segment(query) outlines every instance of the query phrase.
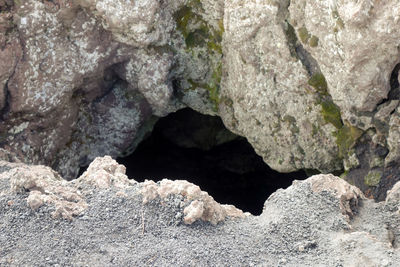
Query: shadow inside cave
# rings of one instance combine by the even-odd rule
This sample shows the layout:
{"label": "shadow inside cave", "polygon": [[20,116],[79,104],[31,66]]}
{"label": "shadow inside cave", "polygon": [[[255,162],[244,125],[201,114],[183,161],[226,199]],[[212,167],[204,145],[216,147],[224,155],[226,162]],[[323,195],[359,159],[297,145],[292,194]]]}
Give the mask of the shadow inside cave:
{"label": "shadow inside cave", "polygon": [[128,177],[142,183],[145,179],[157,181],[167,178],[173,180],[186,180],[199,186],[202,190],[206,191],[218,202],[222,204],[232,204],[246,212],[256,215],[261,214],[265,200],[278,189],[290,186],[293,180],[301,180],[307,178],[306,172],[302,171],[291,173],[280,173],[273,170],[266,165],[261,157],[256,154],[245,138],[234,135],[225,128],[220,118],[203,115],[187,108],[179,111],[159,120],[150,135],[141,142],[133,153],[126,157],[117,159],[118,163],[126,165]]}

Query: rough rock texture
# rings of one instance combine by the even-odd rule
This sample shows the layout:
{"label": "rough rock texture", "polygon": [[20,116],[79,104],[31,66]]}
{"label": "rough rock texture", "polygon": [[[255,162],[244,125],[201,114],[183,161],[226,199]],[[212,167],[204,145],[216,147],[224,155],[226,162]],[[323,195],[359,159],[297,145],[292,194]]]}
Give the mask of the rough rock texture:
{"label": "rough rock texture", "polygon": [[365,199],[363,194],[357,187],[353,186],[333,175],[329,174],[330,175],[324,175],[314,176],[308,179],[308,183],[310,183],[312,190],[317,193],[320,193],[325,190],[331,191],[334,196],[339,200],[339,205],[343,215],[347,215],[350,219],[358,209],[358,199]]}
{"label": "rough rock texture", "polygon": [[10,188],[12,192],[19,193],[24,193],[29,192],[27,199],[27,205],[35,211],[45,204],[50,205],[54,205],[54,211],[52,215],[55,219],[60,217],[71,220],[73,216],[82,214],[87,207],[87,203],[82,197],[81,193],[75,188],[71,186],[54,171],[50,168],[45,166],[30,166],[19,164],[8,164],[3,161],[2,165],[11,168],[11,169],[2,173],[0,179],[10,179]]}
{"label": "rough rock texture", "polygon": [[[81,166],[88,165],[96,156],[109,154],[114,157],[131,152],[145,133],[150,130],[155,121],[150,115],[163,116],[183,106],[173,94],[173,81],[184,78],[207,84],[212,75],[209,69],[208,51],[205,43],[199,49],[202,54],[197,60],[193,59],[185,44],[184,37],[191,30],[177,29],[176,12],[183,7],[184,1],[130,1],[41,1],[30,1],[2,3],[0,14],[1,38],[0,61],[8,63],[0,65],[0,107],[2,111],[2,121],[0,125],[2,146],[25,162],[46,164],[54,167],[68,179],[75,178]],[[208,98],[208,91],[199,87],[200,94],[186,97],[184,103],[189,104],[204,112],[215,113],[213,105]],[[209,21],[216,21],[215,16],[197,6],[198,11],[209,14]],[[215,9],[215,4],[209,3],[209,9]],[[192,68],[202,68],[201,72]]]}
{"label": "rough rock texture", "polygon": [[383,200],[387,190],[400,180],[399,117],[398,107],[400,98],[399,79],[400,60],[399,47],[399,3],[395,1],[364,0],[358,1],[263,0],[259,1],[225,0],[143,0],[137,1],[109,0],[3,1],[0,6],[0,146],[24,162],[51,166],[68,179],[76,178],[80,167],[86,166],[97,156],[110,155],[114,157],[130,154],[160,116],[164,116],[186,106],[202,113],[220,116],[229,130],[247,138],[266,163],[276,170],[286,172],[302,169],[315,169],[322,172],[345,171],[346,177],[369,196]]}
{"label": "rough rock texture", "polygon": [[223,48],[223,73],[220,98],[220,114],[229,129],[246,137],[256,150],[272,168],[282,171],[289,171],[300,168],[309,168],[332,172],[336,169],[345,168],[348,180],[352,181],[370,196],[383,200],[387,190],[399,180],[398,153],[398,137],[399,71],[400,54],[397,48],[399,44],[399,3],[387,1],[309,1],[305,0],[291,1],[238,1],[225,2]]}
{"label": "rough rock texture", "polygon": [[[319,63],[322,72],[325,76],[329,86],[328,90],[335,102],[341,109],[343,118],[364,129],[371,127],[370,115],[364,117],[358,112],[367,111],[375,111],[379,103],[388,96],[390,89],[390,80],[392,71],[399,62],[400,54],[398,50],[400,31],[398,27],[400,20],[399,12],[400,6],[399,2],[385,1],[325,1],[321,2],[302,0],[292,1],[289,8],[291,22],[296,30],[304,29],[311,36],[318,38],[318,45],[313,47],[308,39],[309,52]],[[354,120],[351,115],[357,116]]]}
{"label": "rough rock texture", "polygon": [[[342,155],[345,159],[344,166],[346,170],[357,169],[365,169],[363,173],[359,171],[349,173],[349,179],[365,177],[365,184],[376,198],[383,199],[382,192],[390,188],[399,178],[392,179],[393,173],[398,172],[398,128],[398,115],[396,111],[399,103],[399,84],[398,75],[400,58],[399,45],[400,3],[388,1],[313,1],[301,0],[291,2],[289,9],[290,15],[288,19],[295,30],[303,46],[318,63],[321,71],[327,82],[327,90],[334,102],[339,107],[344,126],[338,128],[337,141],[340,150],[344,147]],[[370,144],[372,151],[377,145],[389,150],[389,154],[377,155],[373,153],[368,159],[369,164],[363,164],[362,159],[356,155],[361,153],[350,149],[363,131],[370,139],[362,142]],[[370,173],[380,173],[376,183],[372,185],[368,183]],[[397,172],[385,167],[396,165]],[[382,187],[378,193],[377,187]]]}
{"label": "rough rock texture", "polygon": [[400,182],[397,182],[389,192],[388,190],[387,199],[386,197],[385,205],[388,209],[392,211],[397,211],[400,215]]}
{"label": "rough rock texture", "polygon": [[[262,216],[228,217],[214,225],[209,222],[198,220],[189,225],[185,223],[185,209],[194,207],[186,216],[196,213],[197,207],[202,206],[200,198],[187,201],[192,197],[211,198],[196,186],[185,182],[174,182],[166,180],[158,184],[150,183],[137,183],[126,178],[123,167],[109,157],[96,159],[79,179],[70,182],[62,181],[51,169],[40,166],[28,166],[0,161],[0,227],[0,266],[77,265],[104,266],[143,265],[166,266],[174,265],[229,266],[245,265],[292,266],[397,266],[400,259],[398,240],[400,236],[400,215],[397,210],[388,209],[388,204],[375,202],[364,198],[357,188],[332,175],[318,175],[304,181],[298,181],[286,190],[279,190],[266,201]],[[79,201],[84,201],[86,206],[70,220],[51,216],[55,209],[53,201],[31,208],[28,204],[32,194],[47,193],[55,197],[61,197],[53,189],[62,187],[65,192],[79,192]],[[400,203],[397,191],[391,191],[387,203]],[[27,190],[14,190],[16,177],[22,178],[19,187]],[[35,190],[33,183],[44,192]],[[352,216],[348,217],[350,207]]]}
{"label": "rough rock texture", "polygon": [[200,187],[183,180],[172,181],[164,178],[158,185],[152,181],[146,181],[143,183],[141,192],[143,196],[143,203],[146,204],[158,197],[162,200],[166,199],[170,195],[181,195],[189,204],[183,211],[184,216],[183,221],[187,224],[191,224],[200,219],[206,222],[209,222],[215,225],[220,222],[225,220],[226,216],[243,217],[245,216],[242,211],[237,209],[231,205],[221,205],[205,192],[201,191]]}
{"label": "rough rock texture", "polygon": [[221,116],[228,128],[241,135],[246,136],[255,149],[271,167],[279,171],[287,172],[299,169],[318,169],[324,171],[332,171],[341,167],[337,155],[338,151],[332,131],[336,128],[325,121],[321,112],[321,98],[317,90],[307,83],[311,75],[295,53],[290,34],[294,34],[286,23],[288,1],[283,1],[279,4],[272,1],[230,1],[225,4],[224,66],[226,74],[222,78],[221,105]]}

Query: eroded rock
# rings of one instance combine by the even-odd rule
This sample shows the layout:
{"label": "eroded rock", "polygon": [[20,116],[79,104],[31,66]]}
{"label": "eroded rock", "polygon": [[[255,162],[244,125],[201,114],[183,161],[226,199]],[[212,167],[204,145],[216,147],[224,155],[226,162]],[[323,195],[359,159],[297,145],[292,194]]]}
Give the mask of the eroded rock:
{"label": "eroded rock", "polygon": [[[289,9],[291,21],[298,35],[304,34],[303,42],[305,47],[318,62],[329,86],[328,89],[334,100],[341,109],[342,114],[347,121],[358,120],[357,126],[365,129],[369,127],[367,115],[364,119],[360,112],[365,111],[373,112],[382,100],[386,98],[390,89],[390,79],[392,70],[399,63],[398,38],[400,32],[398,27],[400,20],[399,14],[400,6],[398,2],[364,1],[327,1],[321,2],[303,0],[291,2]],[[309,43],[314,35],[318,40],[318,44],[314,46]],[[365,126],[360,126],[362,121]]]}
{"label": "eroded rock", "polygon": [[[400,176],[389,178],[396,170],[400,152],[398,139],[399,69],[399,4],[395,2],[363,1],[343,1],[319,2],[303,0],[295,1],[190,0],[168,1],[143,0],[137,1],[79,0],[35,1],[0,1],[0,60],[8,63],[0,66],[0,106],[2,118],[0,125],[0,145],[23,162],[52,166],[66,179],[76,178],[80,168],[88,165],[94,158],[108,154],[115,157],[129,154],[152,127],[157,116],[164,116],[181,108],[190,107],[202,113],[220,116],[231,131],[247,138],[268,165],[281,172],[308,169],[331,172],[345,169],[351,180],[358,179],[377,197],[390,186],[390,179],[398,181]],[[363,159],[357,146],[361,143],[383,153]],[[369,179],[366,174],[382,172],[382,179]]]}
{"label": "eroded rock", "polygon": [[126,170],[125,166],[119,164],[109,156],[106,156],[101,158],[99,157],[94,160],[89,166],[87,170],[75,181],[76,185],[82,183],[92,185],[101,189],[104,189],[112,187],[119,188],[125,188],[134,183],[134,181],[128,179],[128,178],[125,174]]}
{"label": "eroded rock", "polygon": [[50,168],[45,166],[38,166],[18,165],[15,167],[8,171],[4,172],[0,175],[0,179],[10,179],[11,191],[18,193],[30,192],[27,198],[27,204],[34,210],[39,209],[42,205],[46,204],[54,206],[54,210],[51,215],[55,218],[62,218],[70,220],[75,216],[82,214],[87,208],[87,204],[81,193],[74,187],[64,180],[54,171]]}
{"label": "eroded rock", "polygon": [[296,49],[292,29],[285,21],[288,17],[288,1],[260,1],[256,2],[236,1],[225,2],[225,12],[224,21],[225,29],[223,45],[224,49],[224,62],[223,67],[225,74],[222,79],[220,111],[220,115],[229,129],[240,135],[246,136],[255,149],[257,153],[263,157],[265,162],[274,169],[283,172],[288,172],[303,168],[318,169],[322,171],[331,171],[340,168],[341,163],[338,157],[338,150],[333,133],[335,126],[325,121],[322,112],[321,99],[317,90],[308,83],[311,75],[293,49]]}
{"label": "eroded rock", "polygon": [[392,189],[388,191],[385,203],[385,206],[390,210],[395,211],[397,210],[400,214],[400,182],[397,182],[393,187]]}
{"label": "eroded rock", "polygon": [[151,181],[145,181],[142,185],[141,192],[143,196],[143,203],[145,204],[159,197],[163,202],[170,195],[182,195],[187,203],[183,211],[184,216],[183,220],[185,224],[191,224],[198,220],[209,222],[215,225],[223,220],[227,217],[235,217],[244,218],[245,214],[240,210],[230,205],[222,205],[216,202],[207,192],[201,191],[200,187],[183,180],[172,181],[167,179],[164,179],[158,183]]}
{"label": "eroded rock", "polygon": [[311,185],[312,190],[316,193],[320,193],[323,191],[328,191],[334,194],[334,195],[339,201],[340,205],[340,209],[344,215],[350,216],[348,217],[351,218],[357,210],[360,200],[365,198],[361,190],[356,187],[351,185],[342,179],[331,174],[326,175],[317,175],[307,179],[307,183]]}

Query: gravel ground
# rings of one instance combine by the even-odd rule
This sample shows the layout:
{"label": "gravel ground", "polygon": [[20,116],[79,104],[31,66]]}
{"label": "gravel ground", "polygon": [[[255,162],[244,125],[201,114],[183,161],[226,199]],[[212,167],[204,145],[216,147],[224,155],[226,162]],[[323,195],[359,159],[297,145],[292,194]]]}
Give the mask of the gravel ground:
{"label": "gravel ground", "polygon": [[[184,224],[182,220],[183,195],[171,195],[164,199],[157,198],[144,205],[142,199],[141,184],[137,183],[124,189],[124,194],[118,194],[121,190],[113,187],[100,189],[88,185],[81,189],[89,206],[84,213],[70,221],[63,219],[53,219],[51,213],[55,208],[47,203],[34,212],[27,204],[28,192],[18,194],[10,192],[10,179],[4,176],[0,180],[0,266],[399,266],[400,254],[395,240],[391,246],[388,234],[388,226],[396,238],[399,234],[399,214],[385,209],[384,203],[376,203],[371,200],[360,200],[359,206],[350,222],[341,212],[338,199],[327,191],[316,193],[312,191],[308,180],[297,183],[285,190],[279,190],[267,200],[262,215],[243,218],[229,218],[216,225],[201,221],[197,221],[191,225]],[[3,166],[0,171],[4,172],[8,169]]]}

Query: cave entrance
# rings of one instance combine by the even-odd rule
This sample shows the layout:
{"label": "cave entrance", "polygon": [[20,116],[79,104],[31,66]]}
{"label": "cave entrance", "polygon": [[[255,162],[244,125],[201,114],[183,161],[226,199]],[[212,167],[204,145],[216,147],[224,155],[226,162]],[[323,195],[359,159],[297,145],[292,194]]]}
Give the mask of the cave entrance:
{"label": "cave entrance", "polygon": [[307,177],[306,173],[302,171],[286,174],[277,172],[269,168],[257,154],[245,138],[235,135],[226,129],[219,117],[207,116],[186,108],[159,119],[150,135],[141,142],[133,153],[126,157],[117,159],[118,163],[126,165],[128,177],[140,182],[146,179],[156,181],[166,178],[173,180],[186,180],[199,186],[202,190],[206,191],[218,202],[222,204],[231,204],[247,212],[257,215],[261,214],[264,202],[276,189],[289,187],[294,179],[300,180]]}

